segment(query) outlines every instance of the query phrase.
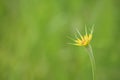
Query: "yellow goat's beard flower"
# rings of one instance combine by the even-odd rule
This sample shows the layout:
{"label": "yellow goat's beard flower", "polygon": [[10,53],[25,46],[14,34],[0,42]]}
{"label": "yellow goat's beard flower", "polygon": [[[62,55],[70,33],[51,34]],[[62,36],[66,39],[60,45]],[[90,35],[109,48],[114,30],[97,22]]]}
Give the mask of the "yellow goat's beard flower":
{"label": "yellow goat's beard flower", "polygon": [[92,34],[88,34],[90,35],[81,36],[81,39],[77,38],[75,41],[75,45],[78,46],[87,46],[90,42],[92,38]]}
{"label": "yellow goat's beard flower", "polygon": [[93,28],[93,26],[91,31],[90,34],[87,34],[87,30],[85,26],[85,31],[86,33],[83,37],[77,29],[76,29],[78,34],[79,34],[80,37],[77,37],[75,34],[76,39],[73,41],[75,42],[74,45],[79,46],[86,46],[90,44],[90,42],[92,39]]}
{"label": "yellow goat's beard flower", "polygon": [[90,33],[88,34],[87,35],[87,30],[85,26],[85,31],[86,33],[83,37],[81,34],[78,30],[77,28],[76,30],[79,35],[79,37],[76,35],[75,34],[76,39],[75,40],[71,39],[76,43],[72,44],[78,46],[83,46],[87,49],[90,59],[92,67],[93,79],[94,80],[95,80],[95,69],[96,69],[95,65],[95,61],[93,53],[92,48],[90,44],[90,43],[92,39],[93,30],[94,26],[93,26]]}

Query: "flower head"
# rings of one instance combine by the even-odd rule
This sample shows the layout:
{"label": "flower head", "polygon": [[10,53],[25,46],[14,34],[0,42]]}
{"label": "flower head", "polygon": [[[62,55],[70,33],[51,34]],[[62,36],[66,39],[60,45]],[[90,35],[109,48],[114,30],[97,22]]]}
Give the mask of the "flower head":
{"label": "flower head", "polygon": [[79,35],[79,36],[78,38],[75,34],[76,39],[73,41],[75,42],[74,45],[79,46],[86,46],[91,43],[89,42],[92,40],[92,36],[94,25],[92,28],[90,33],[88,35],[86,25],[85,27],[85,31],[86,33],[83,37],[81,34],[78,30],[77,28],[76,30]]}

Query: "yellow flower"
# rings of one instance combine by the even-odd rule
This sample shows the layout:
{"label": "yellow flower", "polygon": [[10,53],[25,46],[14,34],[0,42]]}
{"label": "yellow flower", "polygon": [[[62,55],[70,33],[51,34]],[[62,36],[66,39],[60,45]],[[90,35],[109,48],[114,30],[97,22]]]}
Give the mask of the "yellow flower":
{"label": "yellow flower", "polygon": [[95,61],[93,53],[92,48],[90,44],[91,39],[92,41],[92,37],[94,26],[93,24],[93,26],[90,33],[88,35],[87,30],[86,26],[85,25],[85,30],[86,34],[82,36],[80,32],[79,32],[77,28],[76,30],[79,35],[79,37],[76,35],[75,34],[76,39],[74,40],[72,39],[75,43],[71,45],[82,46],[84,46],[87,50],[89,54],[90,59],[92,67],[93,79],[94,80],[95,80],[95,72],[96,68],[95,65]]}
{"label": "yellow flower", "polygon": [[85,26],[85,31],[86,33],[83,37],[78,30],[77,28],[76,30],[80,37],[77,37],[77,35],[75,41],[74,39],[75,44],[73,45],[80,46],[88,46],[86,45],[90,44],[90,42],[92,39],[93,28],[93,26],[91,31],[88,35],[87,32],[87,30]]}

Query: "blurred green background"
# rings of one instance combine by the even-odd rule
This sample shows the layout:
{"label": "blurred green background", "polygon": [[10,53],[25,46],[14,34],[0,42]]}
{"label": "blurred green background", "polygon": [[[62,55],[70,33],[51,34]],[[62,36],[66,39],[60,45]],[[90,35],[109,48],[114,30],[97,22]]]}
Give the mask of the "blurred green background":
{"label": "blurred green background", "polygon": [[96,61],[96,65],[97,69],[96,74],[96,80],[120,80],[120,35],[120,0],[0,0],[0,80],[92,80],[91,64],[90,63],[89,57],[84,47],[77,47],[66,43],[74,43],[66,37],[69,36],[75,39],[74,35],[76,27],[79,29],[82,34],[84,34],[85,23],[89,29],[95,23],[95,28],[93,36],[93,39],[91,43],[93,48],[94,54]]}

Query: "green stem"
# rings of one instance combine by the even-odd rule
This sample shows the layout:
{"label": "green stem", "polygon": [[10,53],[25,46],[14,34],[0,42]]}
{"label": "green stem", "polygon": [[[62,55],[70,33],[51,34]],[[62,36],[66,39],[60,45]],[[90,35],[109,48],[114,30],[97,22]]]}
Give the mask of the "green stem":
{"label": "green stem", "polygon": [[91,45],[87,45],[89,46],[86,46],[86,48],[88,52],[90,59],[90,63],[91,61],[92,68],[93,80],[95,80],[95,72],[96,68],[95,65],[95,61],[92,49]]}

